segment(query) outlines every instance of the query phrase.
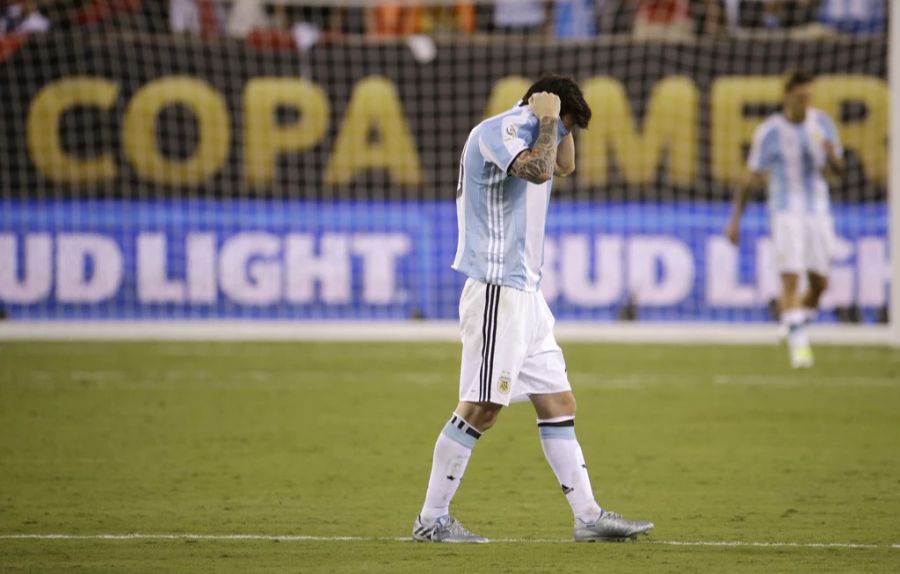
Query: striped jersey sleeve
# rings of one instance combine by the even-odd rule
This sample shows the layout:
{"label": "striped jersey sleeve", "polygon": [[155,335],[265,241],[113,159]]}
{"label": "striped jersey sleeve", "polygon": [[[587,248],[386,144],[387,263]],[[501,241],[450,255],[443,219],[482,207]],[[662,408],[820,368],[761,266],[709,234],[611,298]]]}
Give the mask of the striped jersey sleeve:
{"label": "striped jersey sleeve", "polygon": [[777,143],[778,136],[776,127],[774,123],[770,121],[766,121],[759,126],[755,131],[747,163],[747,166],[750,171],[757,172],[766,171],[771,168],[776,158],[778,141]]}
{"label": "striped jersey sleeve", "polygon": [[521,152],[530,147],[532,138],[531,130],[527,128],[530,118],[527,107],[523,107],[523,113],[502,115],[484,124],[479,136],[479,149],[483,157],[506,173],[514,160]]}
{"label": "striped jersey sleeve", "polygon": [[822,131],[823,131],[825,140],[831,142],[834,146],[835,152],[838,157],[843,157],[843,149],[838,130],[830,116],[826,113],[820,110],[816,110],[816,119]]}

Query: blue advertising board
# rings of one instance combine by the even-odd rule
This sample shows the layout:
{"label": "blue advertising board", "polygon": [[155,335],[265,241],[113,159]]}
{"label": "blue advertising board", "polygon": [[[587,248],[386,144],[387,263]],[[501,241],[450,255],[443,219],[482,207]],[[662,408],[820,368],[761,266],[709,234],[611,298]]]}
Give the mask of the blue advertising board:
{"label": "blue advertising board", "polygon": [[[314,202],[298,200],[7,200],[0,204],[0,307],[12,319],[161,319],[214,318],[359,320],[421,318],[456,319],[458,297],[464,278],[450,268],[456,246],[456,216],[453,202]],[[550,204],[542,288],[558,319],[613,320],[628,306],[642,320],[685,321],[761,321],[769,319],[769,303],[778,293],[778,281],[764,206],[752,205],[745,216],[740,248],[734,249],[721,235],[730,207],[726,202],[557,202]],[[826,320],[833,319],[830,309],[857,306],[870,321],[887,304],[889,275],[886,205],[879,203],[834,205],[836,237],[830,287],[823,302]]]}

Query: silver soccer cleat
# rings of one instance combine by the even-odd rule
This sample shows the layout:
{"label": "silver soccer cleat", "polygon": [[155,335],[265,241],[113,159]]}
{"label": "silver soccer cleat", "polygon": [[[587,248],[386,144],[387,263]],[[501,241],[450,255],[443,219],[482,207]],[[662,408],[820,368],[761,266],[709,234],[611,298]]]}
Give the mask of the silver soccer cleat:
{"label": "silver soccer cleat", "polygon": [[574,536],[575,542],[605,541],[619,541],[636,538],[640,534],[646,533],[655,526],[652,522],[645,520],[632,521],[624,518],[618,513],[604,510],[602,514],[594,522],[586,523],[579,519],[575,521]]}
{"label": "silver soccer cleat", "polygon": [[467,529],[457,520],[448,514],[438,518],[432,524],[427,524],[422,521],[421,516],[417,516],[412,529],[412,533],[414,541],[427,542],[462,543],[483,543],[488,542],[487,538],[474,534]]}

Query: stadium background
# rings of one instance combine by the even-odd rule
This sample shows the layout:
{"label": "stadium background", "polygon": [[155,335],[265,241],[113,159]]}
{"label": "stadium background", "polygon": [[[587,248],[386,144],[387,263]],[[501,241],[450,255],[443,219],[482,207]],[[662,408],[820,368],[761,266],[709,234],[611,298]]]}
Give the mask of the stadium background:
{"label": "stadium background", "polygon": [[[11,14],[20,1],[0,3],[0,542],[2,572],[536,572],[883,572],[896,570],[900,525],[900,420],[900,320],[884,326],[889,302],[900,317],[900,266],[887,255],[900,251],[899,203],[900,146],[887,147],[886,136],[900,134],[900,73],[900,37],[884,34],[886,0],[813,0],[556,0],[552,20],[522,32],[497,26],[494,0],[471,4],[424,0],[418,8],[475,16],[466,25],[419,21],[421,29],[366,29],[362,15],[389,4],[372,0],[268,3],[251,0],[36,0],[41,17]],[[458,155],[468,129],[487,113],[513,104],[528,82],[544,71],[570,73],[584,85],[596,114],[591,130],[578,134],[578,171],[555,182],[543,289],[560,321],[555,325],[578,401],[578,434],[601,505],[656,524],[652,535],[635,544],[575,545],[570,512],[541,450],[531,408],[505,408],[498,425],[482,438],[452,508],[454,515],[493,543],[475,546],[409,544],[410,526],[427,483],[434,438],[452,405],[459,372],[457,300],[462,279],[448,267],[456,244],[455,196]],[[848,152],[849,171],[833,188],[840,237],[822,324],[810,327],[816,367],[792,370],[768,307],[777,290],[763,205],[752,204],[737,253],[720,236],[753,127],[778,105],[780,73],[789,66],[817,72],[816,103],[835,117]],[[689,6],[692,15],[677,22],[640,21],[638,6]],[[259,28],[231,30],[219,16],[271,4]],[[820,6],[867,6],[865,22],[828,20],[818,10]],[[595,7],[594,17],[566,15],[574,6]],[[900,4],[891,0],[893,30],[900,26]],[[169,6],[186,10],[171,28]]]}
{"label": "stadium background", "polygon": [[559,319],[760,322],[772,319],[777,286],[763,202],[750,208],[740,251],[735,252],[720,235],[754,126],[778,105],[780,73],[791,67],[817,73],[816,104],[836,118],[848,154],[849,172],[832,187],[839,241],[823,321],[886,322],[890,276],[887,195],[887,42],[884,34],[798,36],[795,30],[769,30],[672,42],[645,42],[618,33],[568,41],[546,36],[526,41],[516,35],[436,33],[433,55],[416,50],[410,39],[345,36],[300,50],[289,33],[276,31],[242,40],[165,33],[160,6],[148,4],[100,19],[94,28],[71,27],[14,44],[0,61],[2,214],[0,218],[0,306],[11,319],[133,319],[230,318],[273,319],[454,319],[462,278],[449,268],[457,240],[454,205],[459,152],[468,130],[483,116],[513,105],[530,81],[547,71],[572,75],[582,83],[596,114],[591,129],[578,135],[578,172],[555,182],[543,289]]}

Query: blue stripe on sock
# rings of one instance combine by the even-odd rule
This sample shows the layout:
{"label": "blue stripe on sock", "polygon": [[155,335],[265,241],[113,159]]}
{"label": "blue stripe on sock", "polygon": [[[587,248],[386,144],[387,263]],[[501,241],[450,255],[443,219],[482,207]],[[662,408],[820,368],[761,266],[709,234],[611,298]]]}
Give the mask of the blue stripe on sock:
{"label": "blue stripe on sock", "polygon": [[576,438],[574,427],[548,427],[539,427],[540,437],[543,439],[564,439],[575,440]]}
{"label": "blue stripe on sock", "polygon": [[477,440],[476,438],[466,433],[465,431],[458,428],[450,422],[447,422],[442,430],[442,434],[453,440],[461,445],[471,449],[473,448]]}

